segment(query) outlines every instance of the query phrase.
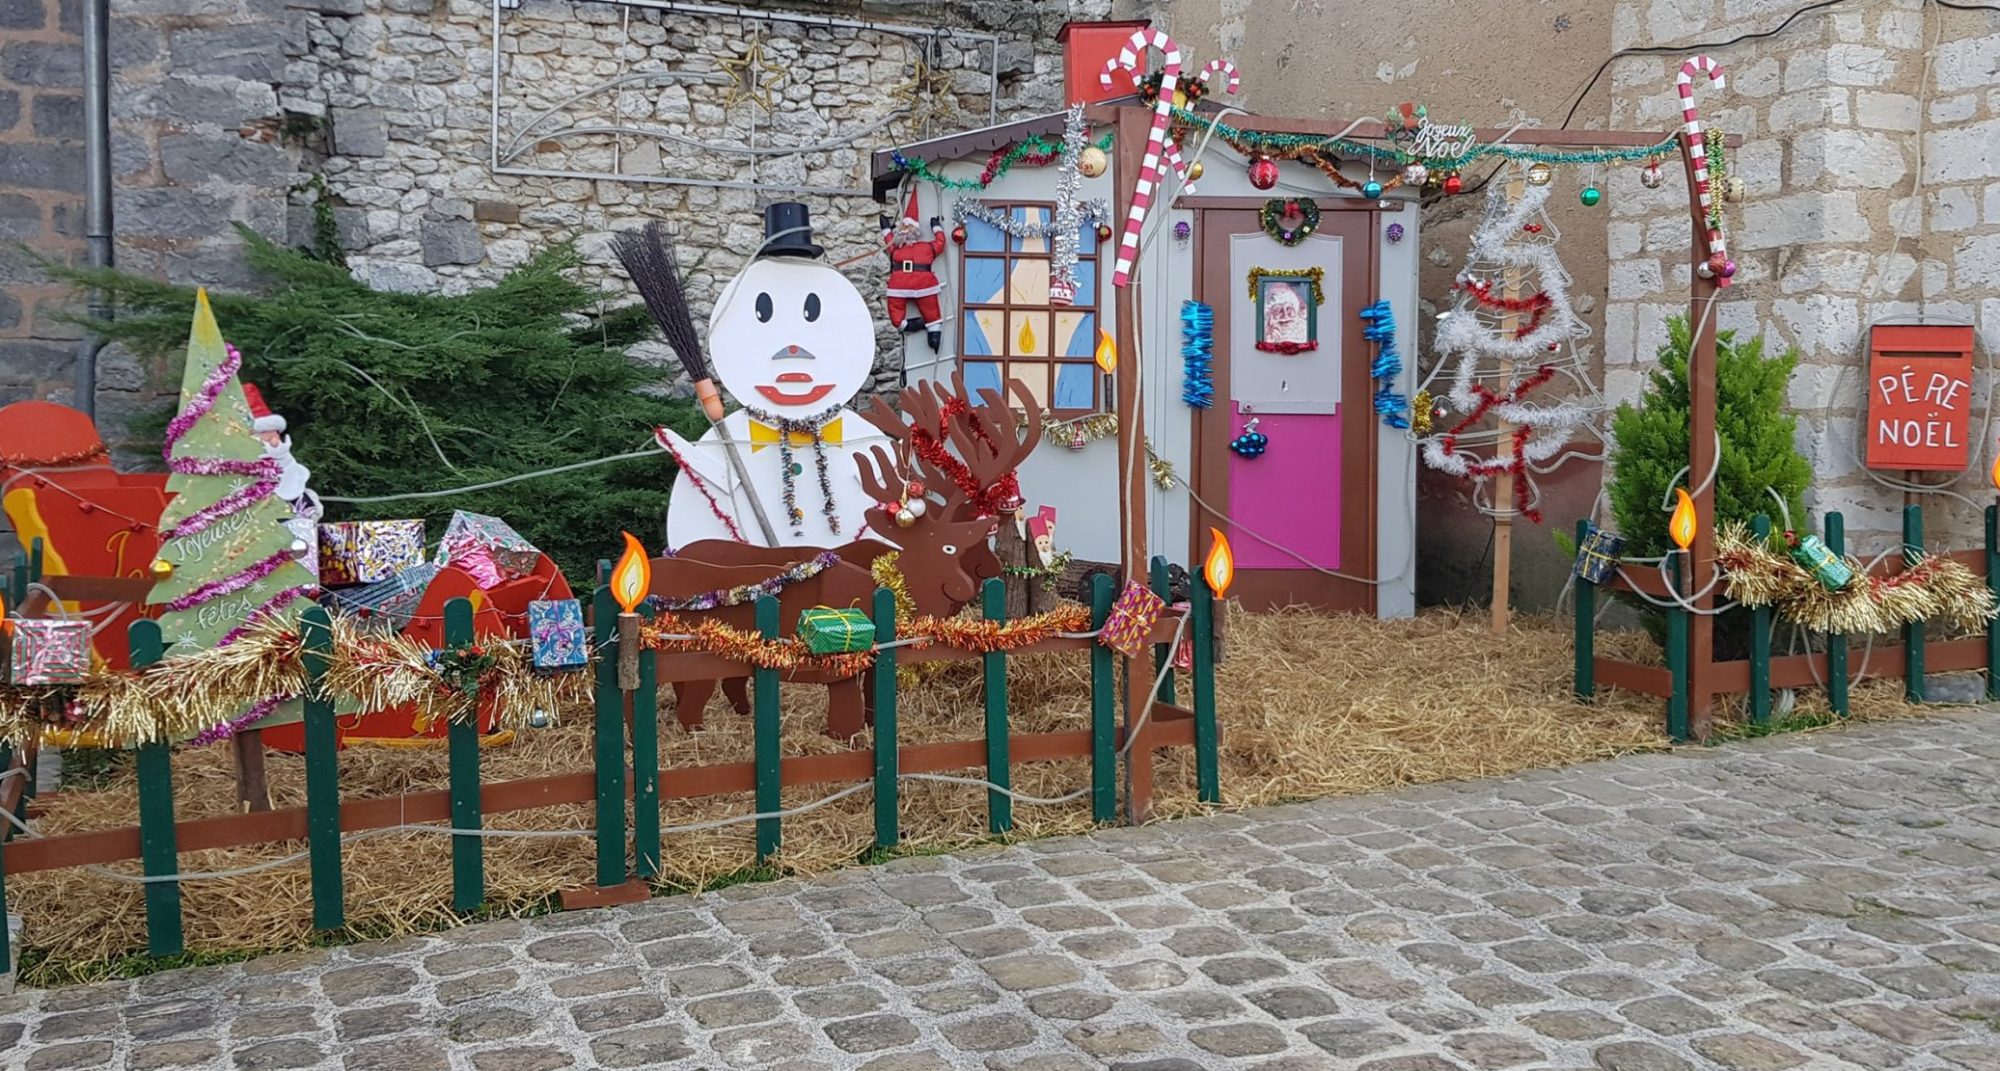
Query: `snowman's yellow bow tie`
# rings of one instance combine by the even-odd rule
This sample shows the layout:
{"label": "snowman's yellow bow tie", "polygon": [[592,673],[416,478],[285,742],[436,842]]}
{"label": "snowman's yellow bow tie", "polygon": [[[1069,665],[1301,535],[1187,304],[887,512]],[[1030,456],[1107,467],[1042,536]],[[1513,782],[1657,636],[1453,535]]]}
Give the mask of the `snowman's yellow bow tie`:
{"label": "snowman's yellow bow tie", "polygon": [[[751,419],[750,424],[750,439],[753,453],[766,447],[779,444],[780,430]],[[821,428],[819,437],[822,442],[836,446],[842,445],[841,418],[835,418]],[[813,441],[812,433],[802,431],[794,431],[789,434],[789,445],[795,448],[809,446]]]}

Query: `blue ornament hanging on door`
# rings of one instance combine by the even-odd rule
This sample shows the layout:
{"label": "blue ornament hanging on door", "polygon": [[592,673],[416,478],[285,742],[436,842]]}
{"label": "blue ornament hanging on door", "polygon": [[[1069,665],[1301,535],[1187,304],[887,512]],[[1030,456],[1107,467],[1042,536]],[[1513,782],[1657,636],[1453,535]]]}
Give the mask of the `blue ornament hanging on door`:
{"label": "blue ornament hanging on door", "polygon": [[1246,459],[1252,459],[1262,456],[1267,450],[1269,443],[1268,437],[1257,430],[1259,421],[1253,417],[1244,428],[1243,432],[1229,442],[1229,450]]}

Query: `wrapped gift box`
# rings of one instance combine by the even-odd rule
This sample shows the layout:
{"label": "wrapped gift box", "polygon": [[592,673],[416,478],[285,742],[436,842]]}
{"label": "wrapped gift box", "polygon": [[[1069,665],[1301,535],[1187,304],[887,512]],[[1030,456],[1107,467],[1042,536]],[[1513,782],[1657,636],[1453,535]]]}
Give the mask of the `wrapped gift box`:
{"label": "wrapped gift box", "polygon": [[425,523],[417,520],[339,522],[320,524],[319,529],[321,584],[328,587],[389,580],[401,571],[425,562]]}
{"label": "wrapped gift box", "polygon": [[399,631],[406,627],[423,599],[426,589],[442,567],[433,561],[406,568],[390,578],[361,586],[327,593],[326,603],[332,608],[362,619],[369,626],[385,631]]}
{"label": "wrapped gift box", "polygon": [[449,522],[440,546],[440,559],[465,570],[484,588],[490,589],[502,582],[530,574],[535,570],[541,556],[540,550],[498,518],[464,511],[456,511]]}
{"label": "wrapped gift box", "polygon": [[589,658],[581,605],[576,599],[532,601],[528,606],[529,631],[532,642],[533,664],[536,669],[571,669],[585,666]]}
{"label": "wrapped gift box", "polygon": [[802,611],[795,633],[805,644],[810,653],[818,655],[856,652],[869,650],[874,646],[875,628],[871,620],[862,610],[820,607]]}
{"label": "wrapped gift box", "polygon": [[55,619],[14,619],[11,647],[11,683],[18,685],[65,685],[82,683],[90,664],[90,627],[87,621]]}
{"label": "wrapped gift box", "polygon": [[1611,580],[1617,572],[1624,544],[1623,536],[1590,525],[1586,530],[1582,541],[1577,548],[1577,556],[1573,569],[1574,576],[1591,583],[1604,584]]}
{"label": "wrapped gift box", "polygon": [[1165,600],[1138,582],[1128,582],[1110,609],[1099,642],[1128,657],[1137,658],[1148,649],[1154,625],[1166,608]]}

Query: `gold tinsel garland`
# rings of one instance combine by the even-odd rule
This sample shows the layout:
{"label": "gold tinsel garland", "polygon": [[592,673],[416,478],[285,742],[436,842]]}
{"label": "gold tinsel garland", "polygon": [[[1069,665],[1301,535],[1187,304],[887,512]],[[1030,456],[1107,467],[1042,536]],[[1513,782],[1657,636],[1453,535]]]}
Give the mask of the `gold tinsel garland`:
{"label": "gold tinsel garland", "polygon": [[[256,624],[230,646],[170,656],[137,673],[93,668],[80,685],[57,688],[0,684],[0,743],[18,747],[52,725],[97,737],[113,747],[189,740],[268,697],[303,694],[308,686],[302,636],[290,622]],[[380,710],[407,703],[416,707],[421,722],[472,717],[473,700],[448,686],[428,647],[397,635],[384,636],[344,614],[332,617],[334,640],[321,686],[326,694],[357,699],[364,710]],[[536,708],[552,717],[565,705],[588,700],[591,683],[586,672],[538,672],[521,642],[489,637],[481,640],[494,655],[494,664],[480,679],[504,725],[524,724]]]}
{"label": "gold tinsel garland", "polygon": [[[835,677],[856,675],[874,664],[874,650],[824,655],[812,654],[797,637],[768,638],[712,619],[693,622],[662,614],[641,627],[641,646],[645,650],[712,653],[765,669],[824,671]],[[939,644],[977,653],[1007,651],[1035,644],[1065,632],[1082,632],[1089,628],[1090,610],[1072,602],[1040,614],[1004,622],[966,616],[947,618],[915,615],[899,628],[898,639],[914,650]]]}
{"label": "gold tinsel garland", "polygon": [[1813,630],[1833,634],[1881,634],[1917,622],[1938,622],[1966,630],[1984,628],[2000,611],[1984,580],[1952,559],[1920,553],[1899,573],[1867,578],[1859,562],[1852,562],[1857,578],[1842,589],[1829,590],[1800,564],[1760,543],[1742,524],[1731,524],[1718,531],[1716,562],[1724,571],[1726,596],[1752,608],[1771,606],[1788,621]]}
{"label": "gold tinsel garland", "polygon": [[[1117,413],[1101,412],[1080,417],[1060,420],[1045,414],[1041,422],[1041,432],[1049,443],[1073,449],[1085,444],[1116,435],[1120,426]],[[1154,484],[1162,490],[1172,490],[1179,478],[1170,462],[1160,456],[1148,437],[1144,443],[1149,471]],[[1024,421],[1017,426],[1026,427]]]}

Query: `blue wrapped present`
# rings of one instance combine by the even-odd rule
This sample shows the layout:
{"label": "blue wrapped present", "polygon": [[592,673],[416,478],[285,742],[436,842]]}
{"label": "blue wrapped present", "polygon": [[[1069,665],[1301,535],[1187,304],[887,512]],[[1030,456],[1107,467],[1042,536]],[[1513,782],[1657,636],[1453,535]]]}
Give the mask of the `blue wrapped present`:
{"label": "blue wrapped present", "polygon": [[388,578],[358,587],[326,591],[325,601],[329,607],[359,619],[371,627],[387,631],[399,631],[409,624],[429,585],[443,567],[438,562],[425,562],[402,569]]}
{"label": "blue wrapped present", "polygon": [[585,666],[588,660],[588,648],[581,606],[576,599],[532,601],[528,607],[528,619],[532,648],[533,666],[537,669],[573,669]]}

